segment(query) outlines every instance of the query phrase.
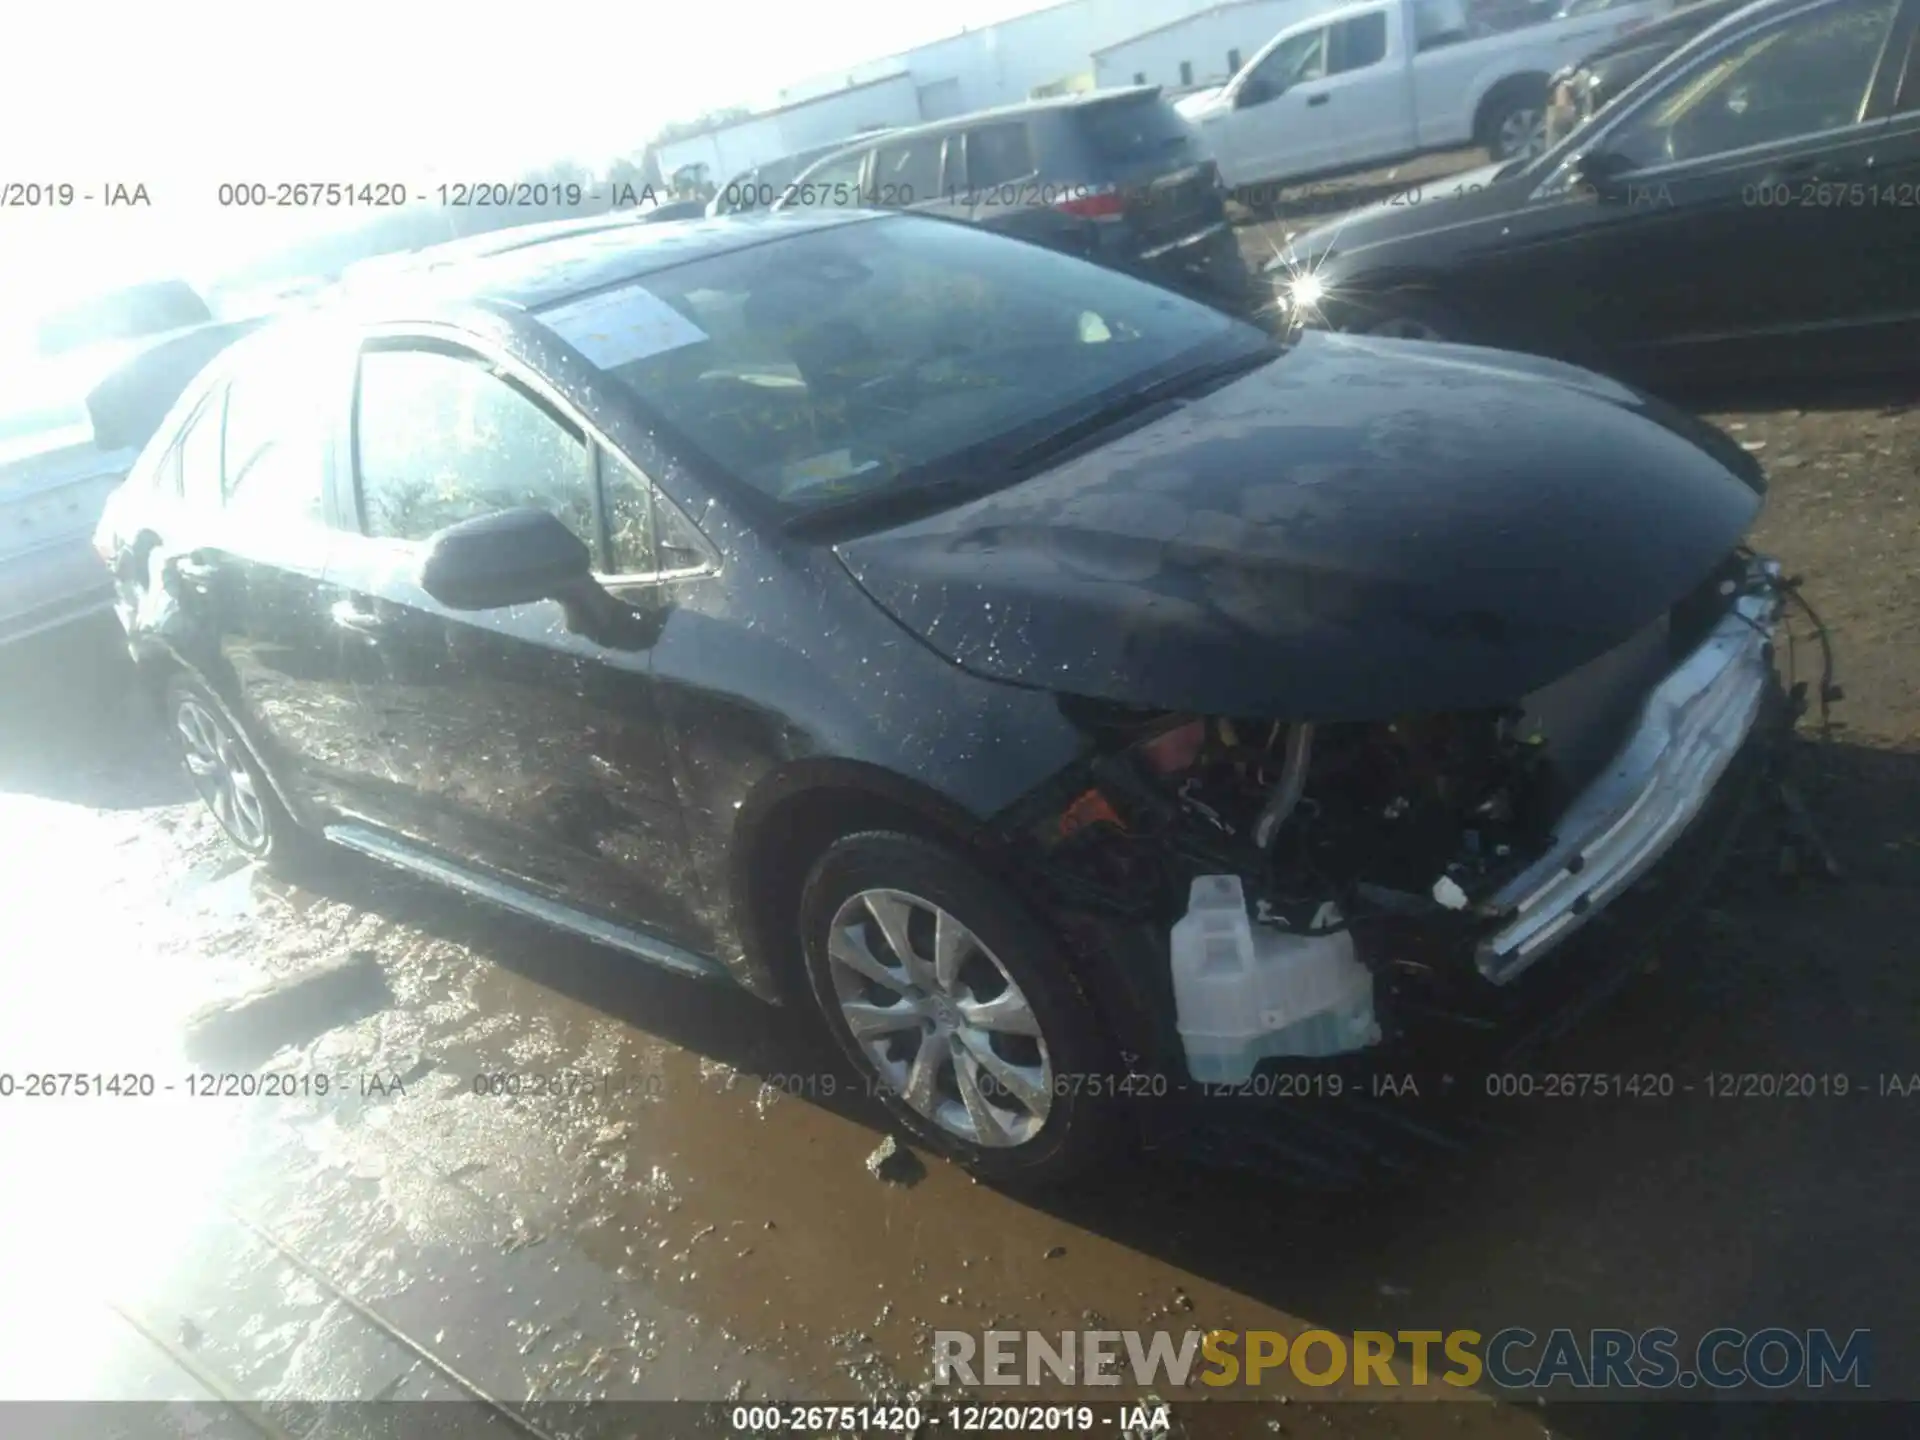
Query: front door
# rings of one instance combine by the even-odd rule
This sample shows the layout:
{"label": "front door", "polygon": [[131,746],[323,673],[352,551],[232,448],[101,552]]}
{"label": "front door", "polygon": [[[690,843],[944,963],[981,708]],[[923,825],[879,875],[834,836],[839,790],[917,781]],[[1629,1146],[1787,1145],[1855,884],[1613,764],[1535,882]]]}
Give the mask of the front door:
{"label": "front door", "polygon": [[555,601],[475,613],[449,611],[420,590],[415,574],[429,536],[458,521],[525,504],[550,509],[590,546],[606,581],[643,620],[661,600],[646,580],[653,570],[649,488],[624,465],[601,457],[578,424],[542,397],[523,376],[462,348],[403,340],[374,342],[361,354],[354,426],[358,534],[342,538],[329,576],[344,594],[334,618],[337,642],[355,661],[362,716],[362,764],[379,791],[371,819],[458,861],[484,868],[550,896],[699,949],[702,940],[670,763],[653,693],[650,653],[643,638],[615,649],[571,632]]}
{"label": "front door", "polygon": [[1726,40],[1594,135],[1587,152],[1605,154],[1620,171],[1595,194],[1578,195],[1572,176],[1557,177],[1548,187],[1592,209],[1587,221],[1519,246],[1506,258],[1516,293],[1559,295],[1557,321],[1630,373],[1704,380],[1823,367],[1821,342],[1873,302],[1860,285],[1877,249],[1866,187],[1893,154],[1888,124],[1872,114],[1871,98],[1900,0],[1829,0]]}

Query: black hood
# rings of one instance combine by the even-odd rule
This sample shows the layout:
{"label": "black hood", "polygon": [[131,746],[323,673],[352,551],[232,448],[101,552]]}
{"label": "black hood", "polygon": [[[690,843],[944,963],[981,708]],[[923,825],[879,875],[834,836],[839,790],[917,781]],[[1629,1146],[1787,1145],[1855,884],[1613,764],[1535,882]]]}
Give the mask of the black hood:
{"label": "black hood", "polygon": [[1620,643],[1688,593],[1739,541],[1761,507],[1762,474],[1751,457],[1712,427],[1602,377],[1551,361],[1481,349],[1313,333],[1264,369],[1094,451],[984,499],[837,547],[845,566],[880,604],[947,658],[987,677],[1160,709],[1321,720],[1355,720],[1510,703]]}

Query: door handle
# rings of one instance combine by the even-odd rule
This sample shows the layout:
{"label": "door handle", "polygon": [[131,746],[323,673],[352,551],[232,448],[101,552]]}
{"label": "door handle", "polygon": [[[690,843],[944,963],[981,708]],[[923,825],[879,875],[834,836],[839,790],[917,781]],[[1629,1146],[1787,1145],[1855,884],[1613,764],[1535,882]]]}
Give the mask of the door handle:
{"label": "door handle", "polygon": [[330,619],[338,627],[358,635],[371,637],[377,635],[385,623],[378,615],[361,608],[352,600],[340,600],[330,607]]}
{"label": "door handle", "polygon": [[1321,106],[1327,103],[1331,97],[1329,92],[1321,92],[1308,96],[1306,102],[1309,107]]}

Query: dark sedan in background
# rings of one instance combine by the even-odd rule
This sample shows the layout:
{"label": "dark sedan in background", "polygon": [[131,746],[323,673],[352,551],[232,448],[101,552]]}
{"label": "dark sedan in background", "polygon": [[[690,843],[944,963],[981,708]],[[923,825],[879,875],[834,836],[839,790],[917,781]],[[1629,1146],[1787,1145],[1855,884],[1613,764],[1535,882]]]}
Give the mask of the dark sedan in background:
{"label": "dark sedan in background", "polygon": [[1631,84],[1704,30],[1751,4],[1754,0],[1702,0],[1683,6],[1661,19],[1639,27],[1587,55],[1583,60],[1556,73],[1550,80],[1546,146],[1552,148],[1606,107]]}
{"label": "dark sedan in background", "polygon": [[1713,382],[1860,374],[1910,368],[1920,351],[1920,4],[1915,0],[1764,0],[1713,25],[1628,88],[1601,114],[1533,163],[1477,171],[1406,193],[1297,238],[1271,269],[1297,322],[1369,333],[1485,343],[1554,356],[1652,382]]}
{"label": "dark sedan in background", "polygon": [[1131,87],[1027,102],[867,138],[811,165],[786,189],[776,208],[896,208],[960,220],[1121,268],[1242,314],[1259,314],[1271,304],[1271,289],[1251,275],[1225,211],[1225,188],[1200,136],[1156,87]]}
{"label": "dark sedan in background", "polygon": [[1593,971],[1573,936],[1757,775],[1784,701],[1769,661],[1780,587],[1741,540],[1762,505],[1754,461],[1714,429],[1598,376],[1543,360],[1400,341],[1308,334],[1291,345],[1159,286],[969,225],[855,210],[575,231],[422,275],[418,290],[293,318],[222,356],[179,401],[100,524],[132,650],[202,796],[237,847],[263,861],[299,863],[322,837],[665,966],[813,1007],[902,1126],[988,1174],[1054,1180],[1094,1161],[1129,1128],[1122,1097],[1194,1094],[1169,941],[1199,881],[1240,894],[1262,935],[1350,936],[1378,1012],[1320,1066],[1407,1054],[1491,1031]]}

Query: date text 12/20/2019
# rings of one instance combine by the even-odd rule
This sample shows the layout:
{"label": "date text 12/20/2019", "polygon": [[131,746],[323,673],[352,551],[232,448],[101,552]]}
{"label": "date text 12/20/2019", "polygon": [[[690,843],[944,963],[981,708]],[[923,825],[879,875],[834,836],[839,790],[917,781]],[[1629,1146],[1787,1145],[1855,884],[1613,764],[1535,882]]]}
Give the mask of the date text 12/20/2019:
{"label": "date text 12/20/2019", "polygon": [[192,1098],[282,1099],[340,1097],[367,1098],[404,1096],[414,1076],[397,1072],[368,1072],[351,1074],[199,1071],[166,1077],[149,1071],[0,1071],[0,1100],[137,1099],[176,1094]]}
{"label": "date text 12/20/2019", "polygon": [[821,1434],[838,1430],[863,1435],[950,1433],[961,1434],[1031,1434],[1045,1436],[1069,1433],[1103,1433],[1123,1437],[1165,1436],[1171,1427],[1168,1407],[1163,1404],[1125,1404],[1114,1406],[1043,1404],[958,1404],[925,1409],[919,1406],[790,1404],[734,1405],[725,1418],[733,1434]]}
{"label": "date text 12/20/2019", "polygon": [[237,181],[220,183],[214,198],[221,208],[278,209],[402,208],[415,203],[462,209],[603,209],[611,211],[648,209],[662,198],[651,186],[625,182],[533,181],[489,181],[479,180],[415,186],[399,181],[357,182],[323,181]]}

